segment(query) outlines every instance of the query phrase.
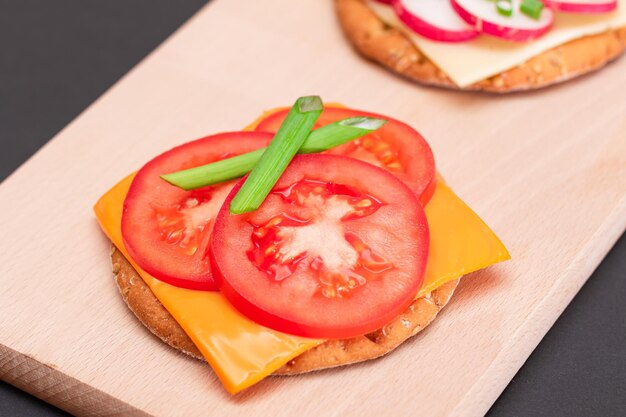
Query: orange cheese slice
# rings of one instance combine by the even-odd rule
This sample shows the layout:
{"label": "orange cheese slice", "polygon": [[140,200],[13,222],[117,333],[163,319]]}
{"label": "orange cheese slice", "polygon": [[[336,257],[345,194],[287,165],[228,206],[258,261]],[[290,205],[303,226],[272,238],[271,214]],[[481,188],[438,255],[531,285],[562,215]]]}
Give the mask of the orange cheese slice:
{"label": "orange cheese slice", "polygon": [[[138,267],[129,256],[124,246],[121,231],[121,222],[123,203],[134,175],[130,175],[101,197],[94,208],[99,223],[108,237],[131,263],[159,300],[186,332],[212,367],[228,392],[234,394],[254,384],[272,373],[293,358],[324,341],[302,338],[278,332],[259,325],[244,316],[231,306],[221,293],[183,289],[161,282]],[[439,181],[435,192],[425,211],[428,219],[430,231],[430,252],[424,285],[419,295],[427,293],[449,281],[468,273],[509,258],[508,252],[498,238],[472,210],[461,201],[443,181]]]}
{"label": "orange cheese slice", "polygon": [[471,208],[464,203],[440,178],[433,196],[425,208],[425,213],[428,221],[430,233],[430,242],[428,260],[424,284],[419,292],[418,297],[427,293],[450,281],[493,264],[510,259],[510,255],[504,245],[494,233]]}
{"label": "orange cheese slice", "polygon": [[254,384],[275,371],[291,359],[322,342],[318,340],[307,339],[284,334],[258,325],[241,314],[219,292],[199,291],[179,288],[160,281],[141,269],[131,258],[124,247],[121,230],[123,203],[133,178],[134,174],[127,177],[100,198],[94,208],[99,224],[112,242],[126,257],[162,304],[181,326],[201,352],[212,367],[228,392],[233,394]]}

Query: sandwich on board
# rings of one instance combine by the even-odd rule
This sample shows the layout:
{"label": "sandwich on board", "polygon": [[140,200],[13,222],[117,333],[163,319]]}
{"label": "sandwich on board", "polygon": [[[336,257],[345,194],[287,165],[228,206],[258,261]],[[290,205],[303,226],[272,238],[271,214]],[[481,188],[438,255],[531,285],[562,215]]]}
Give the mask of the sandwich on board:
{"label": "sandwich on board", "polygon": [[102,228],[113,244],[112,261],[117,285],[127,305],[150,331],[174,348],[210,364],[228,392],[234,394],[273,374],[293,374],[354,363],[383,356],[426,327],[450,300],[461,276],[510,258],[506,248],[484,222],[456,195],[437,172],[431,148],[415,128],[389,117],[336,106],[323,107],[319,97],[301,97],[292,108],[269,111],[244,131],[219,133],[174,147],[146,163],[139,171],[125,178],[101,197],[93,209]]}

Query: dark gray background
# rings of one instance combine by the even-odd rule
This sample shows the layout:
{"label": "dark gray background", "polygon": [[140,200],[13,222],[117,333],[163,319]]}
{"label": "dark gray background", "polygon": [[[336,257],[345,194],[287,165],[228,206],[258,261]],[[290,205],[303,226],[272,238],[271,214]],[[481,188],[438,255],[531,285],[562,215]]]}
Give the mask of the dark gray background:
{"label": "dark gray background", "polygon": [[[121,0],[97,1],[71,0],[0,0],[0,180],[7,176],[170,34],[206,2],[202,0]],[[626,416],[626,271],[626,239],[624,235],[516,376],[489,412],[489,416],[549,416],[553,417],[600,416]],[[0,381],[0,416],[61,416],[67,414]]]}

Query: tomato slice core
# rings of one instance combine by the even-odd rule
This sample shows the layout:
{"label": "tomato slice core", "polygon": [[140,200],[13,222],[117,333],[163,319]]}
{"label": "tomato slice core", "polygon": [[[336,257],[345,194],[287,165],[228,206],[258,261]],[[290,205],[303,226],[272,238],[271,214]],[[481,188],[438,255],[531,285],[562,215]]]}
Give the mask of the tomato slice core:
{"label": "tomato slice core", "polygon": [[[389,117],[359,110],[343,108],[326,107],[316,123],[316,128],[350,117],[366,116],[382,118],[389,121],[382,128],[370,134],[330,150],[326,153],[347,156],[364,161],[382,168],[392,173],[406,183],[419,197],[421,202],[424,206],[430,199],[434,191],[436,183],[436,172],[434,158],[429,145],[417,131],[406,124]],[[276,132],[287,114],[288,108],[271,114],[260,121],[255,130],[259,131]]]}
{"label": "tomato slice core", "polygon": [[156,157],[139,170],[132,183],[124,203],[122,222],[122,232],[126,248],[140,267],[158,279],[179,287],[202,290],[216,290],[207,251],[215,218],[224,201],[237,181],[232,181],[191,191],[185,191],[167,183],[158,176],[216,161],[267,146],[273,134],[256,132],[233,132],[210,136],[178,146]]}
{"label": "tomato slice core", "polygon": [[253,247],[247,251],[249,259],[272,279],[279,281],[286,279],[296,272],[298,265],[309,256],[311,269],[316,270],[320,288],[318,294],[329,298],[350,296],[351,291],[373,279],[394,266],[369,247],[354,233],[345,233],[343,243],[339,255],[343,252],[349,262],[337,262],[337,254],[331,253],[338,248],[310,247],[311,238],[323,238],[326,232],[342,228],[340,223],[365,217],[377,211],[382,204],[373,196],[361,193],[346,186],[325,182],[304,179],[284,189],[272,191],[282,197],[283,201],[292,206],[291,215],[284,212],[260,224],[250,222],[254,230],[252,237]]}
{"label": "tomato slice core", "polygon": [[240,215],[230,215],[228,205],[241,183],[233,189],[217,217],[210,248],[215,276],[223,293],[236,308],[256,322],[277,330],[302,336],[326,338],[344,338],[363,334],[381,327],[406,308],[421,286],[428,253],[428,227],[422,207],[415,195],[403,182],[384,170],[352,158],[320,154],[296,156],[263,204],[256,212]]}

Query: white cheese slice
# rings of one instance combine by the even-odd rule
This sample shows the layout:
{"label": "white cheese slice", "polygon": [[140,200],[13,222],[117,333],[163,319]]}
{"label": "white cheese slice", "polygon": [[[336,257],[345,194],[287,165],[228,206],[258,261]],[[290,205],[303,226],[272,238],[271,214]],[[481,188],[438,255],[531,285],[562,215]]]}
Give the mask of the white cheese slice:
{"label": "white cheese slice", "polygon": [[556,13],[554,25],[547,33],[538,39],[523,43],[509,42],[486,35],[482,35],[468,42],[453,43],[435,42],[415,34],[398,19],[391,7],[368,0],[367,5],[386,23],[403,31],[421,51],[460,87],[465,87],[521,64],[541,53],[575,39],[590,35],[601,33],[608,30],[626,26],[626,5],[623,0],[614,12],[602,14],[588,14]]}

